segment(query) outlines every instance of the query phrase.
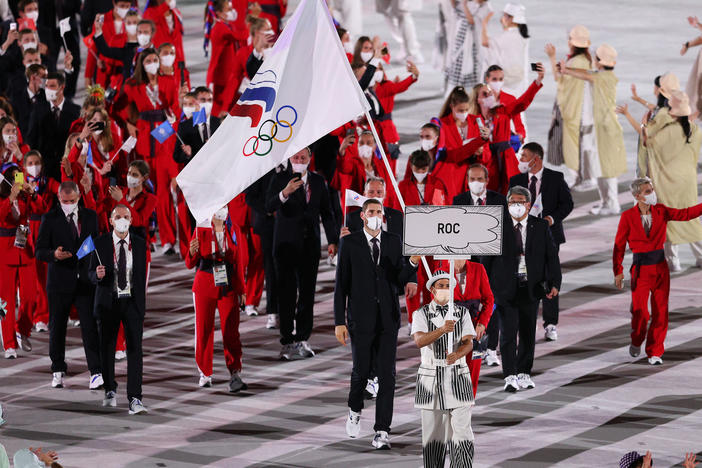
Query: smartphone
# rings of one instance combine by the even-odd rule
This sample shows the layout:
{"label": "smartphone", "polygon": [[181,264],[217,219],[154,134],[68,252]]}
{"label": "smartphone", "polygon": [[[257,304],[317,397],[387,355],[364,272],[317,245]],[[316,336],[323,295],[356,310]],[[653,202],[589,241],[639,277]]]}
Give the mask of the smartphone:
{"label": "smartphone", "polygon": [[293,179],[297,178],[300,179],[302,178],[302,174],[297,172],[296,172],[292,174]]}
{"label": "smartphone", "polygon": [[383,47],[381,50],[381,54],[384,56],[389,54],[389,52],[387,47]]}
{"label": "smartphone", "polygon": [[17,23],[14,22],[10,24],[10,31],[15,31],[17,28]]}
{"label": "smartphone", "polygon": [[537,72],[539,71],[539,64],[537,63],[531,63],[531,70]]}
{"label": "smartphone", "polygon": [[19,172],[19,171],[15,173],[14,180],[15,183],[24,184],[25,181],[23,172]]}
{"label": "smartphone", "polygon": [[105,128],[105,122],[101,121],[97,121],[90,124],[90,128],[94,131],[104,130]]}
{"label": "smartphone", "polygon": [[117,179],[114,177],[109,177],[109,186],[113,187],[117,186]]}

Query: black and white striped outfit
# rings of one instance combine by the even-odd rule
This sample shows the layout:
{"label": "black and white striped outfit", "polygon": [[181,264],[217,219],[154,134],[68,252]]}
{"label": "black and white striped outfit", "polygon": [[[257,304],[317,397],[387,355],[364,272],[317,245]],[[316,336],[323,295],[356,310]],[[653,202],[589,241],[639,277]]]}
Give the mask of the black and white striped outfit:
{"label": "black and white striped outfit", "polygon": [[[421,410],[424,467],[443,467],[447,446],[449,450],[452,467],[471,467],[474,453],[474,437],[471,426],[471,416],[474,400],[469,370],[465,358],[461,358],[453,365],[446,365],[446,355],[453,350],[448,350],[448,335],[444,334],[432,344],[421,348],[421,362],[418,370],[415,397],[415,407]],[[414,312],[412,324],[412,334],[419,332],[429,333],[443,326],[448,313],[448,306],[439,306],[434,301]],[[469,311],[464,307],[455,304],[453,317],[456,321],[453,335],[454,349],[457,349],[461,338],[467,336],[476,336]]]}

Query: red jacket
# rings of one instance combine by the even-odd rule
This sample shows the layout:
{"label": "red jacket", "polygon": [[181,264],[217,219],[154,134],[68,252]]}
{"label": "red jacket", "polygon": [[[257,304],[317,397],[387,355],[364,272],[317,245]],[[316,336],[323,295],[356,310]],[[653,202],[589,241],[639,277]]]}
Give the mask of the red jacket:
{"label": "red jacket", "polygon": [[60,184],[54,179],[46,176],[41,176],[36,179],[30,176],[25,171],[25,180],[28,182],[36,181],[38,189],[37,191],[37,199],[34,205],[34,210],[29,216],[29,223],[32,239],[35,244],[38,237],[38,233],[41,222],[41,216],[49,212],[54,205]]}
{"label": "red jacket", "polygon": [[[92,41],[90,41],[90,46],[87,47],[86,67],[84,76],[87,78],[95,78],[97,83],[101,84],[104,88],[108,83],[108,77],[115,74],[115,70],[122,65],[120,61],[106,57],[100,54]],[[115,18],[113,9],[104,14],[103,30],[102,34],[106,42],[109,47],[120,48],[126,47],[127,37],[124,19],[122,23],[120,30],[116,30],[114,22]],[[104,69],[98,69],[98,58],[104,63]],[[90,36],[95,35],[94,24]]]}
{"label": "red jacket", "polygon": [[407,206],[422,205],[443,205],[450,204],[453,199],[448,199],[448,193],[444,183],[432,174],[428,174],[424,180],[424,193],[420,195],[414,174],[398,183],[402,197]]}
{"label": "red jacket", "polygon": [[[246,250],[246,243],[242,242],[243,233],[235,224],[230,227],[225,226],[225,235],[226,251],[223,258],[216,258],[233,267],[230,275],[228,288],[214,286],[213,273],[198,269],[195,278],[192,289],[194,293],[217,297],[228,292],[232,292],[236,294],[243,294],[245,290],[245,269],[248,262],[248,254]],[[186,267],[190,269],[198,266],[201,260],[211,261],[215,259],[212,246],[216,243],[213,228],[209,227],[198,227],[192,235],[198,238],[200,245],[199,250],[192,256],[189,249],[185,259]]]}
{"label": "red jacket", "polygon": [[[523,141],[525,140],[526,136],[526,131],[524,127],[523,123],[521,119],[521,113],[517,113],[512,115],[511,123],[514,128],[515,132],[520,135]],[[508,108],[516,105],[517,98],[512,95],[505,92],[501,91],[499,97],[499,102],[505,107],[503,108]]]}
{"label": "red jacket", "polygon": [[[150,2],[148,6],[143,13],[143,18],[148,19],[154,22],[156,26],[156,31],[152,39],[152,43],[155,49],[164,43],[170,43],[176,48],[176,62],[185,61],[183,45],[183,25],[181,12],[177,8],[171,9],[167,1],[163,1],[160,5],[155,5],[155,2]],[[168,22],[166,19],[169,12],[171,16],[173,28],[169,28]]]}
{"label": "red jacket", "polygon": [[[455,271],[456,285],[454,292],[454,301],[461,301],[480,300],[482,307],[475,324],[479,323],[487,327],[493,312],[494,304],[494,297],[491,290],[486,270],[482,264],[470,261],[466,261],[466,274],[465,289],[462,293],[458,283],[459,273]],[[439,261],[438,269],[448,272],[450,267],[446,260]]]}
{"label": "red jacket", "polygon": [[[363,160],[358,155],[357,145],[358,139],[355,144],[349,147],[343,157],[337,158],[337,171],[350,177],[351,183],[349,187],[342,187],[341,198],[345,202],[345,188],[350,188],[358,193],[362,193],[367,176]],[[375,175],[385,180],[386,194],[384,202],[385,206],[400,210],[402,210],[398,200],[388,172],[383,162],[374,155],[370,158]]]}
{"label": "red jacket", "polygon": [[399,142],[399,135],[391,115],[394,108],[395,95],[405,91],[417,80],[411,75],[403,80],[397,82],[389,80],[385,80],[375,85],[375,93],[386,115],[385,120],[375,121],[382,129],[383,136],[386,143],[395,144]]}
{"label": "red jacket", "polygon": [[209,87],[210,84],[225,85],[231,82],[234,66],[236,52],[235,45],[238,39],[232,24],[220,20],[216,20],[211,30],[210,37],[211,49],[209,65],[207,73],[206,82]]}
{"label": "red jacket", "polygon": [[480,138],[479,129],[475,123],[468,118],[468,123],[466,143],[462,139],[452,114],[449,114],[441,119],[441,134],[439,139],[445,146],[445,155],[435,163],[432,173],[444,182],[448,192],[449,200],[465,190],[467,172],[470,165],[468,159],[476,153],[486,142]]}
{"label": "red jacket", "polygon": [[0,264],[12,266],[23,266],[34,262],[35,247],[32,234],[28,236],[25,248],[21,249],[14,246],[15,236],[15,231],[19,225],[28,225],[30,215],[35,212],[37,203],[24,195],[20,194],[17,199],[17,206],[19,210],[19,218],[15,219],[13,215],[12,204],[8,198],[0,198]]}
{"label": "red jacket", "polygon": [[273,30],[276,34],[280,32],[280,20],[286,15],[288,0],[258,0],[258,4],[262,7],[262,11],[259,16],[269,20]]}
{"label": "red jacket", "polygon": [[636,205],[622,213],[616,234],[613,252],[613,269],[615,276],[623,272],[622,264],[627,244],[633,253],[643,253],[662,249],[666,238],[667,222],[672,221],[688,221],[700,217],[702,213],[702,204],[683,209],[674,209],[661,204],[651,205],[652,225],[648,236],[646,235],[638,206]]}

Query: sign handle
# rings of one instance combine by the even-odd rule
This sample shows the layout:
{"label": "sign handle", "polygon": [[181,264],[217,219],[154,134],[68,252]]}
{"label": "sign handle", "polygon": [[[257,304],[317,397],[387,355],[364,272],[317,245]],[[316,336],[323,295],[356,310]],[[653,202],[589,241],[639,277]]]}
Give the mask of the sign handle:
{"label": "sign handle", "polygon": [[[445,320],[455,320],[454,307],[454,301],[455,287],[456,286],[452,287],[452,283],[454,283],[455,273],[455,267],[453,259],[449,259],[449,287],[451,291],[449,302],[448,313]],[[450,332],[447,336],[447,352],[450,353],[454,352],[453,346],[454,338],[454,333]]]}

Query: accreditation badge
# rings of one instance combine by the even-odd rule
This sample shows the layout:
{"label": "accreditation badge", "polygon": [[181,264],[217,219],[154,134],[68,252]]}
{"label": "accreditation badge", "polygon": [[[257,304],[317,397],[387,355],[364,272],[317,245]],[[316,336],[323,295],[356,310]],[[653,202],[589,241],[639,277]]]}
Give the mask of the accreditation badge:
{"label": "accreditation badge", "polygon": [[215,264],[213,267],[213,274],[215,286],[220,287],[224,286],[228,286],[228,278],[226,266],[225,264]]}

